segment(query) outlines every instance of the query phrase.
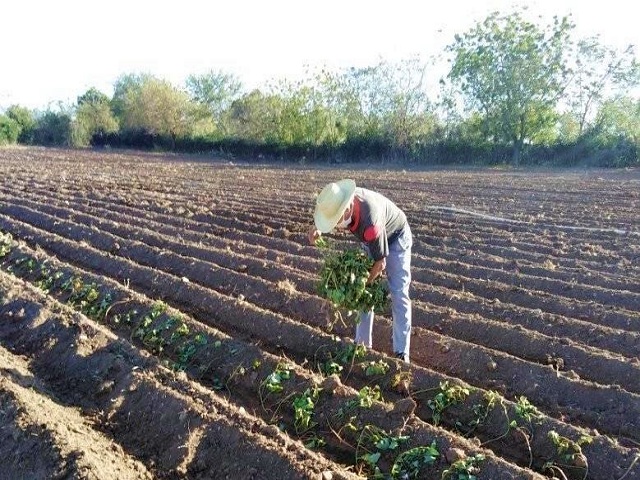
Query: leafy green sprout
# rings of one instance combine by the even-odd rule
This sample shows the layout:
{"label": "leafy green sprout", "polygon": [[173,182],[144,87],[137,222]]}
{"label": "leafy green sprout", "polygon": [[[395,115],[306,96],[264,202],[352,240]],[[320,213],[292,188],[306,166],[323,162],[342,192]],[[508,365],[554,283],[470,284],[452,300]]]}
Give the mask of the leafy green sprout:
{"label": "leafy green sprout", "polygon": [[264,388],[272,393],[279,393],[284,390],[283,383],[286,380],[290,379],[291,375],[290,369],[285,365],[279,363],[274,371],[268,375],[266,379],[263,382]]}
{"label": "leafy green sprout", "polygon": [[[555,447],[559,457],[562,461],[574,466],[585,469],[584,477],[586,480],[588,473],[588,465],[586,457],[582,451],[582,446],[592,443],[593,439],[590,435],[582,435],[575,441],[559,434],[557,431],[552,430],[548,432],[548,437]],[[549,461],[544,464],[543,470],[554,471],[561,467],[552,461]]]}
{"label": "leafy green sprout", "polygon": [[395,450],[403,443],[409,440],[409,436],[393,436],[387,433],[382,429],[374,425],[366,425],[360,433],[356,453],[356,457],[360,457],[358,454],[359,449],[365,444],[369,446],[371,450],[367,449],[370,454],[372,449],[379,452],[387,452]]}
{"label": "leafy green sprout", "polygon": [[0,258],[4,257],[11,252],[13,240],[12,236],[8,233],[4,233],[0,232]]}
{"label": "leafy green sprout", "polygon": [[294,415],[294,425],[297,433],[299,434],[303,433],[317,424],[311,421],[316,402],[319,396],[320,389],[317,387],[310,389],[306,389],[304,393],[295,397],[293,401]]}
{"label": "leafy green sprout", "polygon": [[403,479],[407,478],[414,479],[418,479],[421,469],[434,463],[440,454],[437,448],[436,442],[434,439],[429,446],[423,446],[415,447],[400,454],[393,463],[391,470],[391,475],[393,479]]}
{"label": "leafy green sprout", "polygon": [[470,434],[477,427],[485,422],[490,412],[498,405],[503,405],[502,398],[497,391],[489,390],[484,392],[483,397],[484,403],[480,403],[472,405],[472,410],[474,414],[474,419],[467,425],[471,429],[465,434]]}
{"label": "leafy green sprout", "polygon": [[326,445],[326,441],[322,438],[317,436],[318,435],[313,435],[304,442],[304,446],[309,449],[315,449],[324,447]]}
{"label": "leafy green sprout", "polygon": [[528,400],[525,396],[520,396],[517,400],[515,407],[516,413],[519,417],[526,421],[530,423],[535,419],[539,418],[541,415],[540,411],[532,404]]}
{"label": "leafy green sprout", "polygon": [[346,416],[346,414],[356,408],[371,408],[374,401],[383,401],[383,399],[380,388],[377,384],[374,387],[366,386],[359,390],[356,398],[349,400],[345,403],[345,406],[338,409],[336,415],[342,418]]}
{"label": "leafy green sprout", "polygon": [[439,425],[443,412],[450,406],[462,402],[465,398],[469,396],[470,392],[468,388],[457,385],[450,385],[448,381],[440,382],[439,388],[439,392],[435,395],[433,399],[428,400],[427,404],[433,412],[432,417],[435,425]]}
{"label": "leafy green sprout", "polygon": [[325,375],[329,375],[341,373],[346,365],[352,365],[356,360],[364,358],[366,355],[366,347],[360,344],[347,344],[334,355],[330,356],[329,360],[322,364],[321,370]]}
{"label": "leafy green sprout", "polygon": [[186,341],[175,349],[178,357],[178,360],[174,366],[174,369],[179,370],[185,370],[199,349],[207,344],[208,340],[206,335],[202,333],[198,333],[191,338]]}
{"label": "leafy green sprout", "polygon": [[387,373],[390,368],[389,364],[383,360],[379,360],[377,361],[364,362],[362,365],[366,376],[383,375]]}
{"label": "leafy green sprout", "polygon": [[485,460],[485,455],[478,453],[478,454],[455,461],[450,467],[442,472],[441,480],[447,479],[462,480],[477,480],[477,474],[480,471],[479,464]]}

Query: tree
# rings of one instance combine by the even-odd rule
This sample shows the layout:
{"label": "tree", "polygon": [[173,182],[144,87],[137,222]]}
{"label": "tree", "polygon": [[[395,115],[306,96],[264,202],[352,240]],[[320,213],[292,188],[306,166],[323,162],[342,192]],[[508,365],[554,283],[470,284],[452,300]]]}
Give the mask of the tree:
{"label": "tree", "polygon": [[550,129],[556,123],[555,108],[566,86],[569,73],[566,58],[570,41],[569,33],[574,27],[566,17],[559,19],[555,16],[552,23],[544,29],[527,21],[517,11],[505,16],[494,13],[463,35],[456,35],[455,41],[446,49],[454,55],[448,78],[460,87],[469,110],[481,113],[487,126],[486,131],[494,142],[512,145],[512,162],[517,165],[525,142],[531,142],[539,134]]}
{"label": "tree", "polygon": [[619,97],[604,102],[599,110],[596,121],[596,130],[608,138],[625,138],[631,141],[640,149],[640,100],[635,100],[628,97]]}
{"label": "tree", "polygon": [[236,76],[220,71],[212,71],[202,75],[192,75],[187,78],[186,85],[187,90],[190,95],[192,100],[205,107],[204,112],[212,118],[217,130],[224,136],[228,133],[228,128],[224,121],[224,114],[231,106],[234,101],[238,99],[243,88],[242,84]]}
{"label": "tree", "polygon": [[126,89],[122,99],[122,127],[134,130],[143,130],[153,135],[165,135],[170,137],[175,148],[176,138],[190,135],[193,130],[196,106],[191,101],[187,93],[175,88],[170,82],[150,77],[144,77],[140,83],[131,88]]}
{"label": "tree", "polygon": [[77,99],[77,107],[72,128],[72,141],[75,146],[86,146],[90,144],[94,135],[103,135],[118,131],[118,123],[111,109],[109,97],[95,88],[91,88]]}
{"label": "tree", "polygon": [[15,144],[19,136],[21,129],[20,125],[13,119],[6,115],[0,114],[0,145],[11,144]]}
{"label": "tree", "polygon": [[71,145],[71,136],[72,138],[71,128],[72,122],[70,114],[62,110],[59,111],[48,110],[37,117],[36,122],[36,126],[34,130],[34,143],[38,145],[55,146],[67,146]]}
{"label": "tree", "polygon": [[282,108],[282,101],[278,96],[265,94],[258,90],[254,90],[233,102],[228,112],[231,129],[231,134],[235,137],[248,140],[255,143],[274,142],[278,140],[277,135],[279,113]]}
{"label": "tree", "polygon": [[142,87],[143,84],[148,81],[157,80],[154,76],[144,73],[140,74],[136,73],[128,73],[120,76],[114,84],[114,93],[111,102],[112,111],[118,120],[122,123],[127,101],[138,93]]}
{"label": "tree", "polygon": [[608,93],[623,92],[640,84],[640,65],[636,59],[634,47],[630,45],[625,50],[621,51],[603,46],[597,36],[579,40],[575,54],[574,76],[571,85],[570,93],[567,97],[571,99],[569,105],[571,110],[579,121],[579,135],[583,133],[592,112],[598,109]]}
{"label": "tree", "polygon": [[34,130],[36,126],[36,121],[32,112],[32,111],[24,107],[17,105],[12,105],[5,112],[6,116],[15,121],[19,125],[20,129],[19,135],[17,139],[18,142],[24,144],[29,144],[33,143]]}

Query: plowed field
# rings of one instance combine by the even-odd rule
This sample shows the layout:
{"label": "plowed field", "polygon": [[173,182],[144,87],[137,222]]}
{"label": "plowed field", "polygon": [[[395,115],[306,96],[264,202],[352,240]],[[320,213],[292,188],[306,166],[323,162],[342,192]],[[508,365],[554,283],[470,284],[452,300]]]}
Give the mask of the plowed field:
{"label": "plowed field", "polygon": [[[304,165],[253,164],[156,154],[11,148],[0,153],[0,478],[174,478],[285,479],[417,478],[426,479],[640,479],[640,170],[589,170],[411,169],[358,166],[312,167]],[[316,193],[329,181],[349,177],[392,198],[407,214],[414,236],[412,259],[413,328],[410,366],[390,357],[391,318],[387,315],[376,316],[373,350],[367,352],[351,343],[354,326],[349,318],[338,319],[330,305],[315,293],[323,254],[306,242]],[[337,248],[358,246],[348,235],[329,235]]]}

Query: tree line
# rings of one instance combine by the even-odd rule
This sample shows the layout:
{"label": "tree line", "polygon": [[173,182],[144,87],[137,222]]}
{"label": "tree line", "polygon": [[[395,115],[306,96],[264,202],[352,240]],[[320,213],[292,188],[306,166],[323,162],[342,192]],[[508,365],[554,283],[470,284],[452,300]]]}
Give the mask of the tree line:
{"label": "tree line", "polygon": [[163,149],[187,152],[210,152],[238,157],[320,161],[407,161],[426,164],[448,163],[578,165],[622,166],[640,164],[640,100],[629,93],[640,85],[640,68],[633,45],[621,51],[603,45],[597,37],[574,40],[574,26],[569,17],[555,18],[547,25],[526,20],[523,9],[506,14],[495,12],[463,34],[457,35],[446,49],[450,69],[434,89],[427,84],[434,77],[435,59],[425,62],[418,57],[395,62],[381,61],[374,66],[337,71],[318,70],[299,81],[274,81],[263,88],[247,91],[235,75],[221,71],[189,76],[181,87],[150,74],[128,73],[116,79],[111,97],[93,88],[79,96],[75,104],[37,112],[14,104],[0,115],[0,143]]}

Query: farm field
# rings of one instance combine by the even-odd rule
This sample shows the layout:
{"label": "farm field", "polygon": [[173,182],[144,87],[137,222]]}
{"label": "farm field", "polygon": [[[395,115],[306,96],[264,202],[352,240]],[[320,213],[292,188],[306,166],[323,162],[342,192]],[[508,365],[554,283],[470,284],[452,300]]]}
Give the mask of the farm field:
{"label": "farm field", "polygon": [[[245,163],[146,153],[13,148],[0,150],[0,450],[3,460],[0,478],[140,478],[319,479],[391,478],[507,480],[563,479],[640,480],[640,169],[611,170],[419,169],[360,165],[323,166]],[[414,237],[412,257],[413,328],[410,366],[391,358],[391,316],[376,316],[373,351],[365,351],[352,343],[352,319],[337,319],[330,305],[315,293],[323,253],[306,242],[316,194],[328,182],[346,177],[389,196],[406,212]],[[337,248],[358,246],[348,235],[328,235]]]}

